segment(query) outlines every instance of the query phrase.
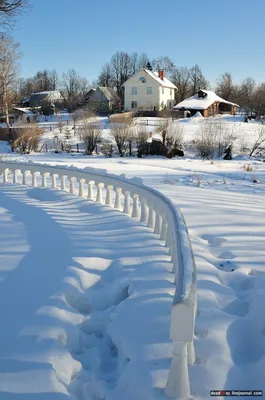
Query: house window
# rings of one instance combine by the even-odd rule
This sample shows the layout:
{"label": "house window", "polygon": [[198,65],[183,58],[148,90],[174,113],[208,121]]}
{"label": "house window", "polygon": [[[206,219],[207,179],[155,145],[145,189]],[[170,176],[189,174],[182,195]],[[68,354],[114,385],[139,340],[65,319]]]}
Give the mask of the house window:
{"label": "house window", "polygon": [[164,94],[164,88],[162,88],[162,94]]}
{"label": "house window", "polygon": [[164,106],[164,102],[161,103],[161,107],[163,110]]}
{"label": "house window", "polygon": [[137,95],[137,87],[132,87],[131,92],[132,95]]}
{"label": "house window", "polygon": [[147,87],[147,95],[152,95],[152,87]]}
{"label": "house window", "polygon": [[132,109],[136,109],[137,107],[137,102],[136,101],[132,101],[131,103],[131,107]]}
{"label": "house window", "polygon": [[172,108],[172,104],[173,103],[169,102],[169,107],[170,111]]}
{"label": "house window", "polygon": [[170,98],[172,95],[172,89],[170,89]]}

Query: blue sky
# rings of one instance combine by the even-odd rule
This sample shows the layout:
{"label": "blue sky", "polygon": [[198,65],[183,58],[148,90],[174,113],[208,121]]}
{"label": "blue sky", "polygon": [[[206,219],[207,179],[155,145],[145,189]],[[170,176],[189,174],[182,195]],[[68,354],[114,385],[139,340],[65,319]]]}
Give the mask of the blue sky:
{"label": "blue sky", "polygon": [[249,75],[259,81],[265,81],[265,53],[263,49],[265,29],[264,21],[265,11],[265,0],[223,0],[219,1],[205,0],[133,0],[59,0],[32,0],[33,7],[28,15],[19,17],[13,36],[21,45],[21,50],[24,56],[21,62],[21,74],[26,77],[34,75],[36,71],[46,69],[56,69],[60,74],[70,68],[76,69],[80,75],[87,77],[91,81],[97,77],[103,64],[107,62],[116,51],[145,52],[152,58],[159,56],[168,56],[178,65],[192,66],[197,63],[202,69],[207,79],[214,83],[220,73],[230,72],[237,82]]}

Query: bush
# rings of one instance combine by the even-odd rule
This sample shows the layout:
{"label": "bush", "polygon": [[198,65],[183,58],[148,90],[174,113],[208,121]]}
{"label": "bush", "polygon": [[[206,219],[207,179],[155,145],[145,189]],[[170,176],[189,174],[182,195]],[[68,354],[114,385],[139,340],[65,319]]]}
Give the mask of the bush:
{"label": "bush", "polygon": [[112,157],[114,151],[114,147],[113,144],[109,143],[106,143],[102,145],[102,153],[103,153],[105,157]]}
{"label": "bush", "polygon": [[12,150],[19,150],[20,153],[24,154],[28,154],[33,151],[37,151],[38,149],[40,138],[43,132],[42,131],[37,125],[32,124],[31,126],[26,126],[18,130],[14,129],[12,131],[12,137],[10,141]]}
{"label": "bush", "polygon": [[208,158],[210,159],[214,157],[219,157],[223,156],[228,148],[232,148],[232,143],[234,139],[232,132],[227,129],[230,129],[223,124],[212,122],[206,121],[202,126],[198,136],[195,142],[195,147],[202,158]]}

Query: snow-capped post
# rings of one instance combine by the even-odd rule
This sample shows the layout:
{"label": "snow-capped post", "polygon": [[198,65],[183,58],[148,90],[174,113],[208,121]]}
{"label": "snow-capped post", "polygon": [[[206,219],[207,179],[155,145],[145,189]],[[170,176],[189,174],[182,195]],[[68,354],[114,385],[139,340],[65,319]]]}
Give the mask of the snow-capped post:
{"label": "snow-capped post", "polygon": [[33,172],[32,175],[32,185],[33,187],[37,187],[37,176],[38,172]]}
{"label": "snow-capped post", "polygon": [[134,218],[138,218],[140,217],[139,200],[139,196],[136,192],[133,196],[133,204],[132,217]]}
{"label": "snow-capped post", "polygon": [[76,179],[77,178],[73,177],[68,178],[70,179],[70,194],[75,194],[75,183]]}
{"label": "snow-capped post", "polygon": [[48,173],[44,172],[42,174],[42,187],[47,187],[47,174]]}
{"label": "snow-capped post", "polygon": [[103,200],[102,189],[104,187],[104,183],[98,183],[97,186],[97,193],[96,202],[98,203],[103,204]]}
{"label": "snow-capped post", "polygon": [[52,174],[52,188],[56,189],[57,187],[56,185],[57,181],[56,183],[57,178],[57,174]]}
{"label": "snow-capped post", "polygon": [[113,185],[108,185],[107,188],[105,203],[108,206],[112,207],[113,203],[112,195]]}
{"label": "snow-capped post", "polygon": [[119,187],[117,187],[116,190],[116,194],[114,208],[120,210],[121,210],[122,206],[121,205],[121,197],[122,189]]}
{"label": "snow-capped post", "polygon": [[155,221],[154,213],[153,204],[149,202],[148,205],[149,210],[148,217],[147,227],[151,228],[152,230],[154,229]]}
{"label": "snow-capped post", "polygon": [[3,182],[4,184],[8,183],[8,171],[9,171],[7,167],[5,170],[4,168],[3,178]]}
{"label": "snow-capped post", "polygon": [[128,214],[126,215],[131,215],[130,197],[130,192],[127,190],[125,190],[124,195],[124,204],[123,213]]}
{"label": "snow-capped post", "polygon": [[156,210],[156,214],[155,223],[154,233],[160,235],[161,231],[161,223],[162,221],[161,216],[159,210]]}
{"label": "snow-capped post", "polygon": [[95,183],[95,181],[91,180],[89,180],[88,185],[88,199],[94,201],[94,194],[93,187]]}
{"label": "snow-capped post", "polygon": [[146,201],[147,200],[143,199],[141,201],[141,215],[140,222],[144,222],[143,223],[147,224],[148,217],[147,208]]}
{"label": "snow-capped post", "polygon": [[61,181],[61,189],[62,191],[66,191],[66,177],[65,175],[61,175],[60,177]]}

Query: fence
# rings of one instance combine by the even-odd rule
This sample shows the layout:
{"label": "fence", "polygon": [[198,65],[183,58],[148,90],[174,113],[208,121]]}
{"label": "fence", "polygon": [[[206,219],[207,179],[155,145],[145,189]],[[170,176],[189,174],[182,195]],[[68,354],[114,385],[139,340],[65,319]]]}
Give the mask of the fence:
{"label": "fence", "polygon": [[149,187],[145,186],[140,178],[127,179],[125,175],[116,176],[108,173],[104,170],[86,168],[82,170],[73,167],[69,168],[42,164],[0,161],[0,168],[2,172],[2,180],[4,184],[10,183],[28,185],[34,187],[50,187],[74,194],[119,210],[149,227],[160,239],[169,250],[175,276],[176,289],[171,312],[170,337],[174,342],[174,347],[170,370],[165,390],[166,395],[171,398],[187,399],[190,395],[190,388],[188,370],[188,366],[195,362],[194,344],[193,342],[195,319],[197,307],[196,268],[187,229],[184,218],[180,210],[166,197],[159,192]]}

